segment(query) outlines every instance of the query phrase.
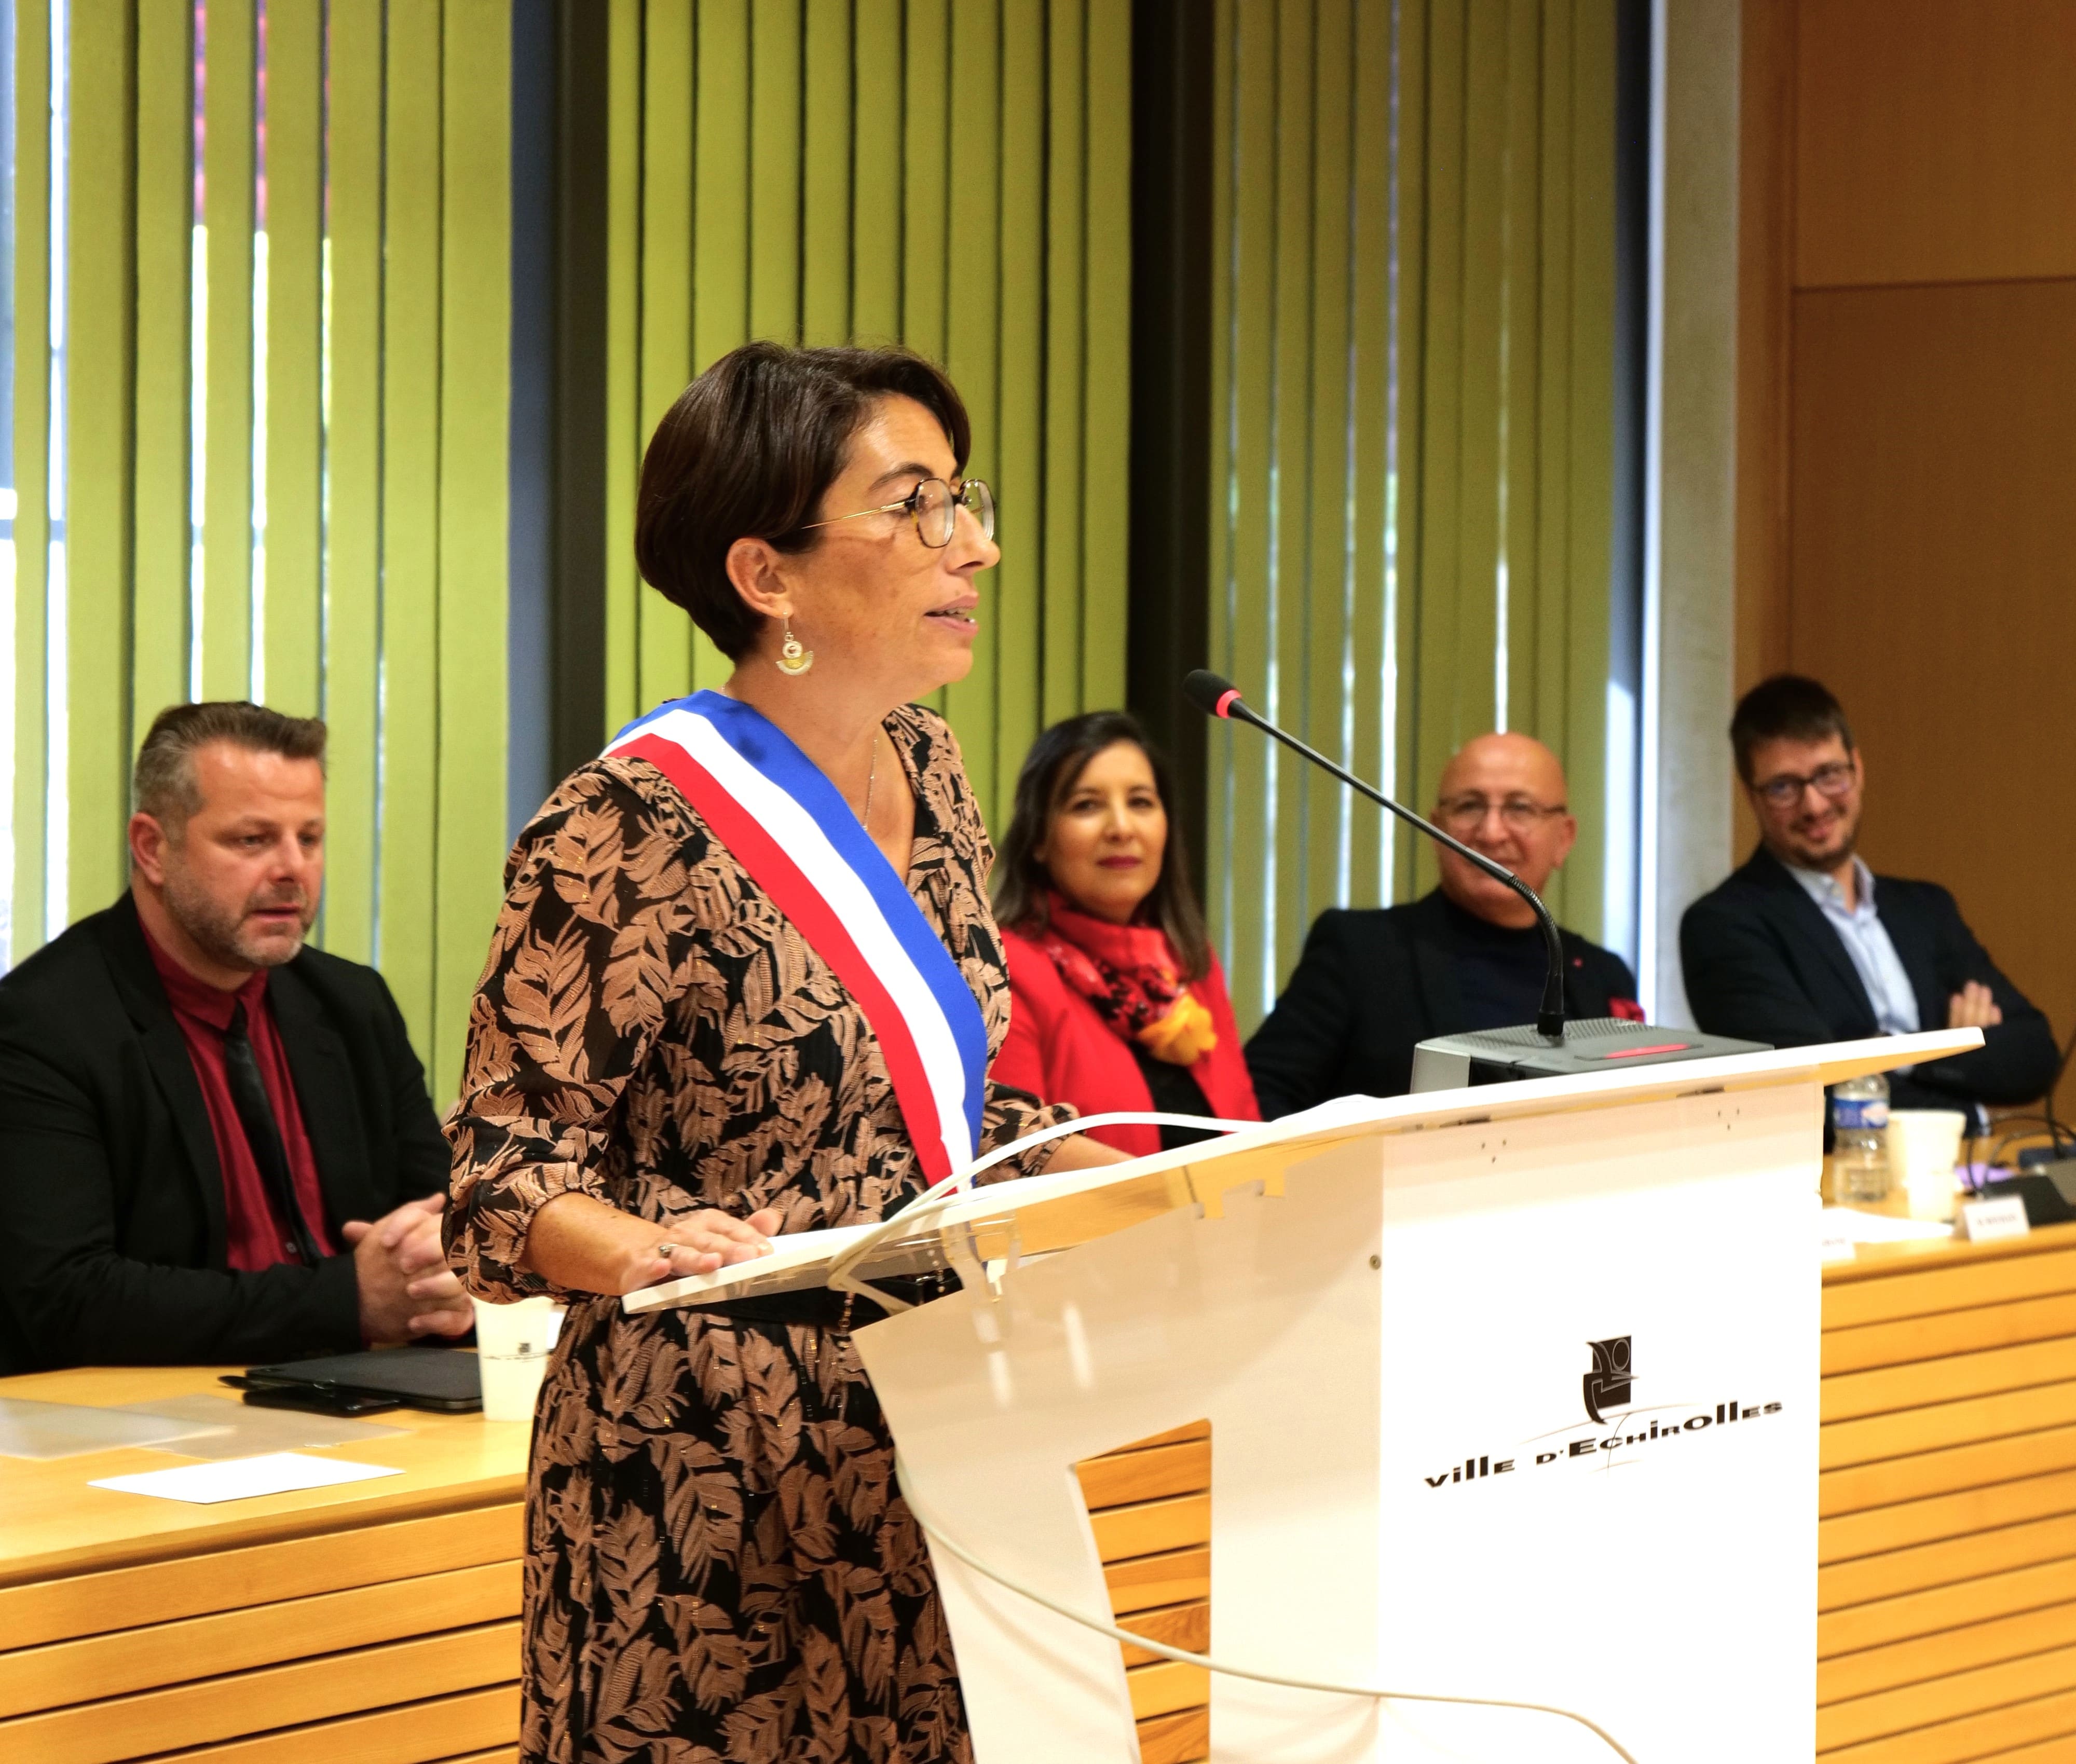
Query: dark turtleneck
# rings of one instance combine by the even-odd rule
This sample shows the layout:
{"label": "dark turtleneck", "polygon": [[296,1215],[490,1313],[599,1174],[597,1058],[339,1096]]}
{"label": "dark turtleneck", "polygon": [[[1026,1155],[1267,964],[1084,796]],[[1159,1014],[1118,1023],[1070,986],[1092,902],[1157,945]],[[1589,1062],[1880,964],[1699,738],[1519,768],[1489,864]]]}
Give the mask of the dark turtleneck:
{"label": "dark turtleneck", "polygon": [[1472,914],[1444,895],[1451,959],[1463,1004],[1464,1022],[1448,1027],[1448,1032],[1487,1030],[1534,1023],[1541,1002],[1547,971],[1547,956],[1540,930],[1534,924],[1519,929],[1497,925]]}

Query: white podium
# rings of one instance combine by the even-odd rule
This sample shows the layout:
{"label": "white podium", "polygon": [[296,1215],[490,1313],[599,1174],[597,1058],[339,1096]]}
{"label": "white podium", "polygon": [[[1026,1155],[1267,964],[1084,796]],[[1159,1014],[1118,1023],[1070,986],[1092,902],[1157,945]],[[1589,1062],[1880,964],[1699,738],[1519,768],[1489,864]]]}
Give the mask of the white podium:
{"label": "white podium", "polygon": [[[1214,1143],[1106,1170],[985,1188],[918,1228],[908,1266],[935,1250],[969,1272],[964,1290],[861,1330],[856,1339],[892,1426],[918,1511],[991,1568],[1094,1617],[1108,1617],[1104,1579],[1072,1464],[1152,1434],[1206,1418],[1211,1427],[1211,1656],[1289,1676],[1411,1693],[1551,1704],[1589,1716],[1643,1764],[1808,1759],[1814,1751],[1820,1272],[1818,1202],[1824,1084],[1977,1045],[1968,1030],[1377,1101],[1356,1099]],[[1134,1759],[1137,1751],[1119,1647],[933,1548],[981,1764]],[[1551,1714],[1305,1691],[1214,1674],[1210,1756],[1223,1764],[1541,1764],[1613,1758],[1590,1730]],[[644,1305],[801,1280],[812,1268],[792,1264],[659,1288]]]}

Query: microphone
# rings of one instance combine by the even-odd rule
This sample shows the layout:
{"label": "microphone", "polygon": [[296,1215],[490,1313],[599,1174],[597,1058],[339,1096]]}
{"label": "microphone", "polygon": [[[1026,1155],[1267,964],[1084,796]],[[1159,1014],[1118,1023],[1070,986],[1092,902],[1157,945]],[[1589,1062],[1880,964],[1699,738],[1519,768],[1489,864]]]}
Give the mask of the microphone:
{"label": "microphone", "polygon": [[1200,711],[1222,720],[1239,720],[1255,726],[1513,890],[1532,908],[1542,931],[1547,958],[1544,994],[1535,1024],[1536,1032],[1547,1041],[1562,1044],[1564,1039],[1563,949],[1556,922],[1538,895],[1505,866],[1449,835],[1252,711],[1231,682],[1206,669],[1192,670],[1183,681],[1184,695]]}

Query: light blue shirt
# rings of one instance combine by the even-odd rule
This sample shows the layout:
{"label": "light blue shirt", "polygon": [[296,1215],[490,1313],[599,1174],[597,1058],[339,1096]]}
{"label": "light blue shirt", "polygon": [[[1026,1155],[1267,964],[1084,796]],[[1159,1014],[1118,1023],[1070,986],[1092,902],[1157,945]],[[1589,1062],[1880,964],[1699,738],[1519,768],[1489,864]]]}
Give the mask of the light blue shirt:
{"label": "light blue shirt", "polygon": [[1847,908],[1839,884],[1829,874],[1788,865],[1789,872],[1814,901],[1841,939],[1873,1007],[1879,1030],[1887,1035],[1916,1033],[1921,1027],[1917,1001],[1910,979],[1875,907],[1875,879],[1862,859],[1853,859],[1857,886],[1855,906]]}

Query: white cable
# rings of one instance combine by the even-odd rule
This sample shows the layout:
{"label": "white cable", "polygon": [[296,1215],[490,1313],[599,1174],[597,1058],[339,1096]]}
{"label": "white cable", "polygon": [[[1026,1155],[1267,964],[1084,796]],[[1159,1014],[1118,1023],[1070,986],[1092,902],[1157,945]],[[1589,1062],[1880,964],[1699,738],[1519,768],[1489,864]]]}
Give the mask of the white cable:
{"label": "white cable", "polygon": [[[1633,1755],[1591,1719],[1575,1711],[1531,1702],[1395,1691],[1292,1678],[1188,1652],[1090,1617],[1015,1580],[981,1559],[949,1536],[918,1505],[914,1478],[907,1474],[896,1451],[896,1480],[911,1512],[932,1543],[1003,1588],[1118,1643],[1215,1673],[1301,1690],[1381,1700],[1421,1702],[1513,1709],[1564,1718],[1588,1729],[1627,1764],[1638,1764]],[[1118,1111],[1073,1119],[1036,1131],[950,1174],[866,1234],[833,1262],[825,1279],[828,1287],[864,1296],[889,1310],[912,1309],[852,1276],[853,1269],[888,1239],[912,1228],[920,1217],[954,1204],[976,1177],[1031,1147],[1099,1127],[1121,1125],[1173,1126],[1231,1132],[1256,1127],[1258,1123],[1136,1111]]]}
{"label": "white cable", "polygon": [[1227,1133],[1260,1127],[1261,1123],[1144,1111],[1116,1111],[1077,1118],[1036,1131],[977,1160],[929,1187],[924,1193],[875,1226],[832,1261],[824,1280],[827,1288],[866,1298],[890,1313],[908,1310],[915,1307],[886,1294],[854,1274],[854,1269],[885,1242],[911,1229],[920,1216],[943,1210],[963,1197],[961,1191],[982,1173],[1033,1147],[1094,1127],[1121,1125],[1169,1126]]}
{"label": "white cable", "polygon": [[1558,1716],[1585,1727],[1627,1764],[1638,1764],[1633,1754],[1586,1715],[1555,1706],[1512,1700],[1455,1696],[1391,1691],[1299,1679],[1229,1662],[1169,1646],[1082,1613],[991,1567],[949,1536],[916,1503],[915,1480],[908,1475],[896,1449],[895,1480],[903,1500],[930,1542],[997,1585],[1123,1646],[1146,1650],[1165,1658],[1219,1674],[1293,1689],[1385,1701],[1407,1701],[1510,1709]]}

